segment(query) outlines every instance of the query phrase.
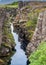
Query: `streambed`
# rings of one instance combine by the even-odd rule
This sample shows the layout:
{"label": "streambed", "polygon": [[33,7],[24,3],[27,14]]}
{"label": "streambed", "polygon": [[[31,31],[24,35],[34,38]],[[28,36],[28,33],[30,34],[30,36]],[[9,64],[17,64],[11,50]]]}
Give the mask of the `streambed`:
{"label": "streambed", "polygon": [[13,32],[13,24],[11,24],[11,31],[13,35],[16,45],[15,47],[16,51],[15,54],[11,57],[12,61],[11,59],[11,64],[9,65],[27,65],[27,56],[26,56],[24,51],[21,49],[21,45],[19,41],[18,40],[18,34],[15,33],[17,32]]}

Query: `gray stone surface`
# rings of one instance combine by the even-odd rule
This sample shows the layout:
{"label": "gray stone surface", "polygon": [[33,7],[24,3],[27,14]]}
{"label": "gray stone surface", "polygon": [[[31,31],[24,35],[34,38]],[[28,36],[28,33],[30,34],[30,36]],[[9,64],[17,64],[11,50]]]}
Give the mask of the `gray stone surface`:
{"label": "gray stone surface", "polygon": [[27,49],[27,53],[29,53],[30,51],[30,53],[36,50],[38,46],[41,42],[42,41],[46,41],[46,11],[42,11],[44,12],[39,13],[38,19],[35,31],[32,38],[31,43],[28,44]]}

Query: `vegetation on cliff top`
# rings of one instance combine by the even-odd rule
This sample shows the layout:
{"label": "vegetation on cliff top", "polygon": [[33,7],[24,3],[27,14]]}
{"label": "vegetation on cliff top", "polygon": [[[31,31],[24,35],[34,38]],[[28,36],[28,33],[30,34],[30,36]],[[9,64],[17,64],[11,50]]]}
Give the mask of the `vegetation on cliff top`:
{"label": "vegetation on cliff top", "polygon": [[0,5],[0,7],[6,8],[4,7],[13,8],[18,8],[18,2],[14,2],[10,4]]}
{"label": "vegetation on cliff top", "polygon": [[39,46],[37,50],[31,54],[29,58],[30,64],[28,65],[46,65],[46,42],[42,42]]}

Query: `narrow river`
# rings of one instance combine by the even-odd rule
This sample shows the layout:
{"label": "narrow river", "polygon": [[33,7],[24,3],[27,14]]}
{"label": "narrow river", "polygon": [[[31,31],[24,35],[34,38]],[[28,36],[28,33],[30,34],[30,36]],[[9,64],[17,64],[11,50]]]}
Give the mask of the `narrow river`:
{"label": "narrow river", "polygon": [[15,54],[11,57],[12,61],[11,59],[11,64],[9,65],[27,65],[27,56],[26,56],[24,51],[22,50],[20,46],[21,46],[20,42],[18,40],[18,33],[17,35],[14,31],[13,33],[13,24],[11,24],[11,30],[14,37],[14,38],[16,44],[15,48],[16,50]]}

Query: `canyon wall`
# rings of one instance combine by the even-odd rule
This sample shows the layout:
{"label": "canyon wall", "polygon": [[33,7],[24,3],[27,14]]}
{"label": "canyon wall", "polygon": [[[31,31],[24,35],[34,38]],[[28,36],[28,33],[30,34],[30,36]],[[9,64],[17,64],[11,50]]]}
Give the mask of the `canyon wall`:
{"label": "canyon wall", "polygon": [[[43,25],[44,23],[43,19],[45,19],[45,16],[44,16],[45,14],[44,13],[45,13],[45,7],[46,7],[46,4],[42,2],[39,3],[39,2],[32,2],[32,3],[31,2],[30,3],[28,3],[28,5],[29,7],[26,7],[27,6],[23,7],[24,5],[23,5],[22,8],[19,9],[14,21],[13,24],[14,25],[14,31],[16,31],[18,34],[19,35],[19,40],[21,42],[21,48],[25,50],[27,55],[30,55],[30,53],[31,53],[36,50],[39,44],[45,38],[44,35],[45,33],[43,31],[44,30],[44,27],[45,25]],[[28,32],[28,30],[31,31],[31,27],[30,28],[25,27],[26,23],[29,22],[29,20],[32,21],[30,20],[32,18],[28,16],[29,15],[29,12],[31,14],[33,12],[35,13],[34,10],[37,10],[37,9],[41,10],[41,12],[38,13],[40,15],[38,16],[38,20],[37,20],[36,28],[35,31],[33,29],[34,33],[32,39],[29,39],[30,33]],[[43,11],[42,8],[44,8]],[[33,32],[32,32],[31,35]],[[31,8],[31,7],[33,7]],[[44,4],[44,5],[43,5]],[[19,5],[20,6],[20,5]],[[33,17],[32,17],[33,18]],[[28,25],[28,24],[27,24]],[[44,37],[44,38],[43,37]]]}
{"label": "canyon wall", "polygon": [[31,40],[31,43],[28,44],[27,49],[27,53],[29,53],[29,54],[36,50],[39,45],[42,41],[46,41],[46,11],[42,11],[44,12],[39,13],[38,19],[35,31]]}
{"label": "canyon wall", "polygon": [[[6,56],[7,55],[7,53],[10,53],[10,49],[11,49],[11,52],[14,47],[16,45],[13,43],[12,45],[11,43],[9,44],[10,41],[9,40],[11,40],[10,37],[8,38],[7,34],[8,35],[8,32],[9,32],[9,36],[11,34],[12,37],[12,34],[11,33],[10,30],[12,30],[10,29],[10,24],[9,23],[14,21],[14,18],[16,15],[17,12],[15,11],[18,10],[16,8],[0,8],[0,58],[1,56]],[[8,32],[7,32],[7,29],[8,29]],[[11,21],[10,18],[11,18]],[[8,21],[10,21],[8,22]],[[7,27],[5,28],[5,27]],[[8,23],[8,24],[7,24]],[[11,49],[12,48],[12,49]]]}

